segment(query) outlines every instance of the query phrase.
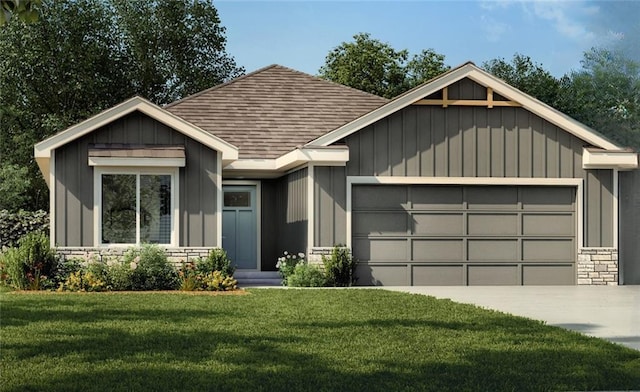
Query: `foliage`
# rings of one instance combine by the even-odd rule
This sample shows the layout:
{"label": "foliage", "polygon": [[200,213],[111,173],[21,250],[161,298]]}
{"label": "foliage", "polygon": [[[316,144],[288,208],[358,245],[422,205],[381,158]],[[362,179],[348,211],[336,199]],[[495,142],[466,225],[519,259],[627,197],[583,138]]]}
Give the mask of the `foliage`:
{"label": "foliage", "polygon": [[450,69],[444,63],[444,56],[437,53],[431,49],[424,50],[419,54],[413,56],[409,61],[409,52],[405,49],[398,51],[389,45],[371,37],[370,33],[360,33],[353,36],[354,42],[345,42],[330,51],[325,60],[325,64],[319,69],[319,75],[326,79],[383,97],[392,98]]}
{"label": "foliage", "polygon": [[226,52],[226,37],[216,9],[210,2],[181,0],[140,1],[110,0],[50,0],[43,2],[39,21],[27,25],[14,18],[0,29],[0,166],[13,165],[28,169],[28,191],[18,207],[31,210],[48,208],[48,189],[32,156],[34,144],[134,95],[145,96],[160,105],[226,81],[244,72]]}
{"label": "foliage", "polygon": [[205,274],[218,271],[223,275],[228,277],[233,276],[236,267],[231,265],[232,261],[229,259],[225,250],[221,248],[211,249],[207,257],[203,259],[199,258],[196,259],[195,264],[198,272]]}
{"label": "foliage", "polygon": [[10,164],[0,166],[0,210],[18,211],[20,207],[24,205],[27,199],[26,193],[30,185],[30,180],[28,176],[28,168]]}
{"label": "foliage", "polygon": [[332,250],[330,257],[321,256],[323,263],[327,281],[327,285],[337,287],[350,287],[355,283],[356,279],[355,274],[354,274],[357,262],[352,256],[349,249],[342,245],[336,245]]}
{"label": "foliage", "polygon": [[553,107],[557,106],[560,93],[560,81],[553,76],[539,64],[534,62],[531,57],[516,53],[509,63],[503,58],[493,59],[482,64],[482,66],[485,70],[503,80],[512,86],[544,102]]}
{"label": "foliage", "polygon": [[109,284],[111,290],[119,291],[132,290],[133,286],[133,274],[134,270],[132,267],[131,262],[127,263],[121,260],[120,260],[107,264],[107,277]]}
{"label": "foliage", "polygon": [[24,22],[33,23],[37,21],[39,16],[38,7],[43,2],[40,0],[0,0],[0,27],[7,23],[12,17],[14,15]]}
{"label": "foliage", "polygon": [[133,270],[131,280],[133,290],[170,290],[178,287],[178,278],[177,271],[169,261],[165,252],[156,245],[146,244],[138,248],[130,248],[125,254],[123,259],[125,264],[129,264]]}
{"label": "foliage", "polygon": [[107,277],[107,272],[103,264],[94,262],[89,265],[86,269],[82,269],[71,273],[65,281],[59,284],[58,291],[95,292],[105,291],[105,290],[109,289]]}
{"label": "foliage", "polygon": [[194,262],[189,262],[183,264],[178,272],[179,282],[179,289],[182,291],[228,291],[237,289],[237,282],[232,275],[216,269],[210,269],[210,264],[205,263],[198,266]]}
{"label": "foliage", "polygon": [[286,285],[292,287],[322,287],[326,285],[327,281],[324,273],[319,266],[303,262],[296,265],[291,275],[289,275],[286,281]]}
{"label": "foliage", "polygon": [[0,331],[2,338],[2,389],[8,391],[124,391],[215,390],[218,380],[224,380],[224,390],[287,391],[470,391],[635,390],[640,384],[640,352],[599,339],[548,326],[541,322],[430,297],[370,289],[348,290],[252,290],[249,295],[215,296],[159,293],[95,294],[1,294],[2,316]]}
{"label": "foliage", "polygon": [[284,251],[283,256],[279,258],[276,263],[276,267],[279,271],[282,278],[282,285],[287,286],[288,279],[294,272],[295,268],[298,263],[305,263],[305,255],[302,253],[294,254]]}
{"label": "foliage", "polygon": [[582,69],[571,73],[567,77],[563,78],[561,98],[558,106],[560,110],[593,128],[623,146],[640,149],[640,63],[627,58],[622,53],[595,48],[585,54],[582,63]]}
{"label": "foliage", "polygon": [[32,212],[23,210],[13,213],[6,210],[0,210],[0,247],[14,247],[18,245],[19,239],[28,234],[33,232],[45,235],[49,230],[49,216],[47,212],[42,210]]}
{"label": "foliage", "polygon": [[47,236],[41,233],[30,233],[20,239],[17,248],[9,248],[0,253],[0,265],[1,275],[6,275],[6,280],[9,285],[17,289],[24,290],[24,289],[37,290],[48,287],[50,279],[55,274],[57,267],[57,259],[54,251],[50,248],[49,239]]}

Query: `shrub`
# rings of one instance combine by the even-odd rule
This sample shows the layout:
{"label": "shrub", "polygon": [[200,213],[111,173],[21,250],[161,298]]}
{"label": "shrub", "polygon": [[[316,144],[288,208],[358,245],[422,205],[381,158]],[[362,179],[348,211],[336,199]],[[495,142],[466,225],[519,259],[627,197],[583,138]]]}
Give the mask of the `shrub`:
{"label": "shrub", "polygon": [[304,263],[297,263],[292,274],[288,276],[286,283],[287,286],[296,287],[323,287],[326,283],[326,279],[322,270],[317,266]]}
{"label": "shrub", "polygon": [[178,284],[178,280],[177,271],[168,260],[165,252],[156,245],[146,244],[139,248],[132,248],[127,251],[124,256],[124,263],[128,264],[133,269],[131,279],[133,290],[169,290],[177,288]]}
{"label": "shrub", "polygon": [[7,281],[9,285],[17,289],[23,289],[37,290],[51,286],[48,279],[55,274],[57,266],[57,259],[55,253],[50,247],[48,237],[41,233],[35,232],[26,235],[19,240],[17,248],[7,248],[0,256],[0,264]]}
{"label": "shrub", "polygon": [[201,258],[196,259],[195,264],[198,272],[206,274],[211,272],[218,271],[225,277],[232,277],[235,271],[235,267],[231,265],[232,261],[228,257],[226,251],[220,248],[211,249],[207,257],[203,259]]}
{"label": "shrub", "polygon": [[356,266],[356,260],[352,257],[349,249],[341,245],[336,245],[332,250],[330,257],[321,256],[323,262],[328,285],[336,287],[350,287],[355,283],[356,279],[354,274]]}
{"label": "shrub", "polygon": [[237,289],[237,281],[231,276],[226,276],[220,271],[214,271],[207,274],[202,277],[202,289],[206,291],[231,291]]}
{"label": "shrub", "polygon": [[107,278],[109,285],[111,289],[117,291],[121,291],[132,290],[133,286],[132,282],[133,272],[134,270],[132,268],[131,263],[127,263],[119,259],[118,261],[108,264],[107,271]]}
{"label": "shrub", "polygon": [[282,284],[286,286],[288,279],[294,272],[296,265],[302,262],[303,264],[305,261],[305,256],[303,253],[293,254],[289,254],[286,250],[282,257],[278,258],[276,265],[282,278]]}
{"label": "shrub", "polygon": [[196,266],[191,262],[183,263],[182,266],[178,272],[179,286],[180,291],[192,291],[197,290],[201,288],[201,274],[197,271]]}
{"label": "shrub", "polygon": [[0,210],[0,248],[5,247],[17,247],[19,239],[32,232],[40,233],[46,235],[49,229],[49,216],[47,212],[42,210],[33,212],[29,211],[10,212],[6,210]]}

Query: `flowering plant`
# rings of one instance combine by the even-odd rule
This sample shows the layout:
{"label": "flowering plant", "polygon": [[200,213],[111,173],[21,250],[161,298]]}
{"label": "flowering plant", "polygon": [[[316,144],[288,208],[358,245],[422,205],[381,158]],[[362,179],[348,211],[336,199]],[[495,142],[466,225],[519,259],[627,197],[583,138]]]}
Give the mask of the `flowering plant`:
{"label": "flowering plant", "polygon": [[305,263],[305,253],[291,254],[284,250],[283,256],[278,259],[276,265],[283,279],[283,285],[287,285],[287,281],[289,276],[293,275],[296,265],[301,263]]}

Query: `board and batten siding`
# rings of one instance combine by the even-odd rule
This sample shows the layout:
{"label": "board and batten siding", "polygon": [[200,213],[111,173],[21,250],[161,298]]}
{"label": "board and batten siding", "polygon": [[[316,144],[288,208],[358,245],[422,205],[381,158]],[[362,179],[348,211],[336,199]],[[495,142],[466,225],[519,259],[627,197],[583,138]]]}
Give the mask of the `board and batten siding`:
{"label": "board and batten siding", "polygon": [[[340,141],[349,147],[349,161],[344,175],[349,176],[479,177],[564,178],[584,178],[584,186],[584,247],[613,247],[613,170],[583,170],[582,165],[582,152],[587,143],[525,109],[516,107],[476,107],[454,106],[414,106],[407,107],[362,129]],[[340,207],[345,197],[339,183],[346,183],[346,178],[339,179],[340,168],[317,168],[316,169],[316,198],[321,197],[320,206],[315,209],[315,246],[332,246],[334,242],[344,242],[347,235],[335,230],[336,221],[344,218]],[[329,207],[322,197],[335,199],[335,207]],[[479,88],[474,88],[472,98],[480,98]],[[326,220],[328,210],[334,210],[333,219]]]}
{"label": "board and batten siding", "polygon": [[640,222],[640,170],[620,173],[620,201],[619,205],[620,213],[620,240],[619,247],[620,273],[621,283],[627,285],[640,285],[640,225],[637,223]]}
{"label": "board and batten siding", "polygon": [[55,153],[55,173],[56,177],[55,192],[55,238],[57,247],[85,247],[93,246],[94,223],[93,210],[93,168],[88,165],[88,150],[91,143],[185,145],[186,164],[179,172],[180,181],[179,186],[179,246],[199,247],[204,246],[216,246],[217,230],[216,220],[217,176],[217,152],[147,116],[138,112],[134,112],[70,143],[57,149]]}
{"label": "board and batten siding", "polygon": [[263,271],[277,270],[275,266],[278,258],[282,256],[284,251],[292,253],[305,252],[307,247],[308,201],[307,193],[308,169],[304,168],[275,179],[261,181],[261,266]]}

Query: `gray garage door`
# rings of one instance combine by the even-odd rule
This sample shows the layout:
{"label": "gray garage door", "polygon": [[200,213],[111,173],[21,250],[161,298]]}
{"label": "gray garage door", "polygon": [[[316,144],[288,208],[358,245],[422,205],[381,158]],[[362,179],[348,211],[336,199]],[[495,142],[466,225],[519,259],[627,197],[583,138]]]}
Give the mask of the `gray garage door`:
{"label": "gray garage door", "polygon": [[499,186],[354,185],[352,195],[352,240],[354,256],[359,260],[357,272],[360,285],[524,285],[575,284],[576,217],[575,210],[575,187]]}

